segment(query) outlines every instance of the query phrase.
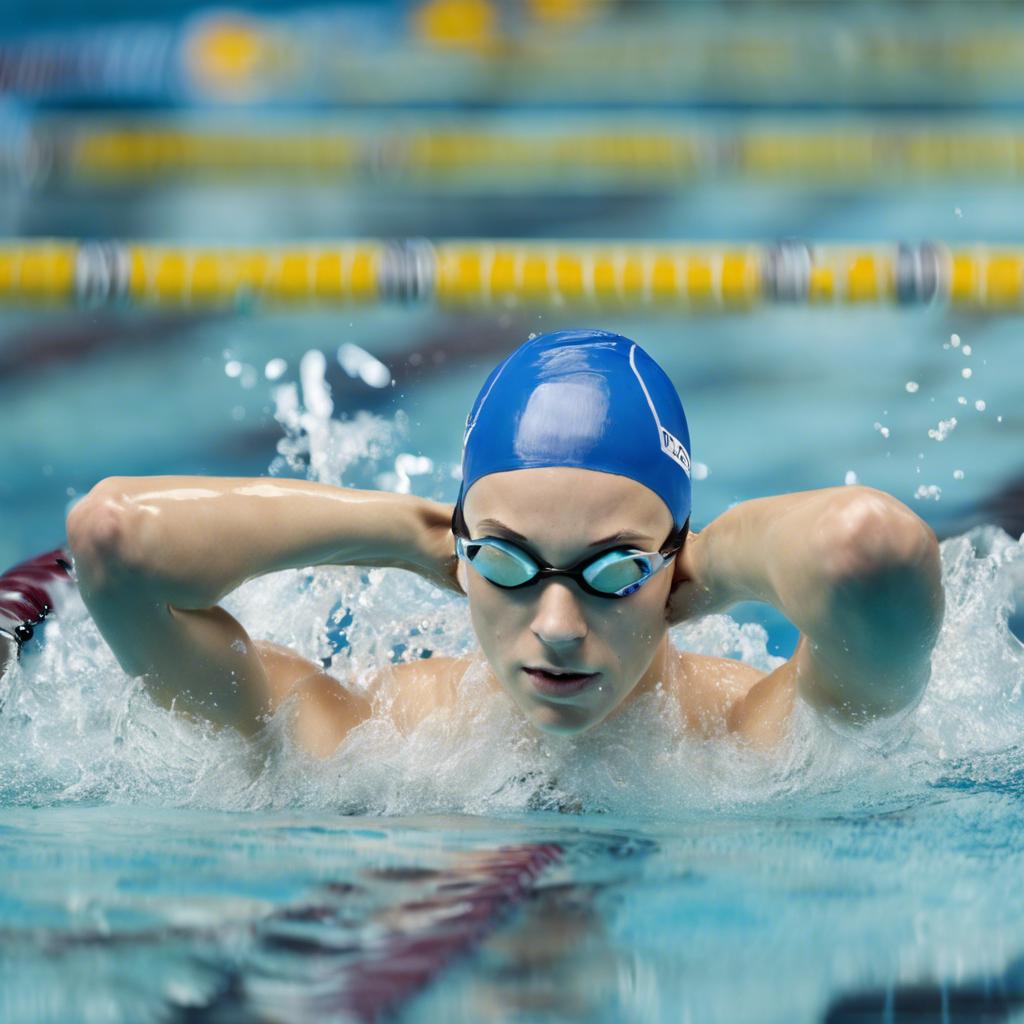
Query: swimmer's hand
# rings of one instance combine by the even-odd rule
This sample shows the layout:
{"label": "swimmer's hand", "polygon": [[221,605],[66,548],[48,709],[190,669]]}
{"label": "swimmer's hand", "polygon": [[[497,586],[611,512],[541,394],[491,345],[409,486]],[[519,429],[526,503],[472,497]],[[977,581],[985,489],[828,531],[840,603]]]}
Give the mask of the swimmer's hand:
{"label": "swimmer's hand", "polygon": [[707,557],[708,544],[705,533],[691,532],[688,536],[683,548],[676,556],[673,565],[673,580],[666,610],[669,624],[674,625],[685,621],[725,610],[738,599],[727,579],[717,578]]}
{"label": "swimmer's hand", "polygon": [[434,502],[423,501],[420,506],[418,535],[413,560],[404,562],[399,560],[393,563],[394,567],[405,568],[415,572],[442,589],[463,593],[456,576],[458,562],[455,553],[455,541],[451,528],[453,506]]}
{"label": "swimmer's hand", "polygon": [[348,551],[324,560],[324,564],[397,568],[412,572],[445,590],[464,593],[456,577],[457,563],[454,537],[451,530],[453,506],[423,499],[394,495],[384,492],[366,492],[376,494],[380,502],[376,516],[382,520],[378,538],[372,551]]}

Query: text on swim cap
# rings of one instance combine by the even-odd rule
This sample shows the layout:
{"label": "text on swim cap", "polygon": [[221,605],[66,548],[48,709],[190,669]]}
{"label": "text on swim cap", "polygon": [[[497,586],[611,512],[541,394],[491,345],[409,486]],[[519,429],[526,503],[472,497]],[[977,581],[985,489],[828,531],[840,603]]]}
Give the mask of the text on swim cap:
{"label": "text on swim cap", "polygon": [[661,425],[660,430],[661,449],[681,467],[689,478],[690,472],[690,457],[683,443]]}

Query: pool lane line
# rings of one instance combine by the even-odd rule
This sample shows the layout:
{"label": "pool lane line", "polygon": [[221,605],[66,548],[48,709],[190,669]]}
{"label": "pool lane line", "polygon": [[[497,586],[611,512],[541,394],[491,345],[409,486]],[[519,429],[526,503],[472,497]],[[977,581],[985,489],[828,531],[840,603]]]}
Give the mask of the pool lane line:
{"label": "pool lane line", "polygon": [[[426,873],[431,886],[429,894],[382,906],[355,928],[376,927],[384,934],[371,944],[362,941],[346,916],[346,899],[364,895],[362,888],[345,883],[325,885],[326,900],[285,907],[252,926],[254,959],[265,964],[267,955],[290,956],[299,968],[289,974],[287,958],[261,973],[244,962],[228,967],[203,955],[203,964],[221,976],[218,988],[203,1004],[167,1005],[173,1021],[184,1024],[245,1020],[285,1020],[299,1022],[340,1019],[366,1024],[376,1024],[393,1016],[458,960],[467,957],[531,895],[542,872],[563,859],[564,847],[554,843],[528,843],[465,852],[461,866]],[[324,936],[302,925],[323,926]],[[207,931],[194,937],[216,938]],[[301,926],[298,933],[288,929],[292,925]]]}
{"label": "pool lane line", "polygon": [[913,306],[947,302],[956,307],[1012,311],[1024,308],[1024,248],[980,243],[954,246],[939,242],[814,243],[797,239],[765,244],[754,240],[723,243],[648,240],[583,242],[561,239],[524,241],[503,239],[432,241],[414,238],[402,240],[328,240],[314,244],[270,244],[259,246],[187,245],[66,239],[12,239],[0,244],[0,300],[31,305],[252,309],[260,304],[295,309],[349,305],[424,304],[461,310],[547,306],[562,308],[663,309],[673,312],[749,311],[766,305],[836,305]]}
{"label": "pool lane line", "polygon": [[881,1024],[926,1024],[930,1022],[958,1022],[962,1024],[995,1024],[1019,1019],[1020,1012],[1024,1007],[1024,958],[1016,958],[1003,971],[984,976],[977,976],[959,981],[923,981],[916,983],[894,984],[885,987],[851,992],[832,999],[821,1018],[821,1024],[864,1024],[877,1021]]}
{"label": "pool lane line", "polygon": [[163,188],[172,180],[259,181],[324,182],[424,186],[469,192],[501,186],[512,194],[563,187],[573,190],[612,191],[628,187],[661,194],[702,181],[735,180],[836,186],[910,184],[941,181],[1015,182],[1024,174],[1024,135],[1017,120],[972,127],[914,119],[876,118],[871,122],[793,124],[780,116],[775,124],[681,125],[662,113],[631,127],[614,114],[602,124],[585,116],[553,133],[547,123],[505,129],[472,117],[430,125],[360,127],[332,117],[312,126],[278,129],[221,118],[194,129],[160,116],[139,116],[126,121],[63,115],[35,117],[0,152],[0,167],[32,187],[132,184]]}
{"label": "pool lane line", "polygon": [[[209,958],[211,951],[195,951],[206,966],[221,975],[221,984],[203,1004],[168,1005],[173,1020],[181,1022],[251,1019],[282,1019],[306,1021],[343,1017],[365,1024],[373,1024],[394,1014],[456,961],[471,954],[520,905],[531,897],[542,872],[564,859],[564,847],[555,843],[526,843],[464,852],[464,862],[457,867],[427,872],[428,893],[376,909],[377,919],[358,923],[385,926],[383,936],[371,945],[358,945],[358,933],[339,944],[334,923],[345,916],[347,898],[364,896],[365,889],[348,883],[328,883],[324,888],[327,899],[285,906],[258,921],[206,927],[172,926],[122,934],[94,930],[64,935],[0,930],[0,943],[24,948],[28,940],[39,944],[48,957],[84,948],[115,950],[124,945],[158,947],[167,942],[199,942],[212,945],[219,956],[221,942],[242,930],[253,936],[256,950],[285,953],[322,968],[314,984],[308,977],[288,978],[286,964],[272,970],[273,1006],[260,996],[259,977],[243,965],[230,967]],[[308,930],[296,936],[286,929],[293,924],[323,925],[325,939]]]}
{"label": "pool lane line", "polygon": [[[331,983],[312,995],[300,984],[297,1001],[291,1004],[299,1019],[315,1019],[343,1013],[364,1024],[373,1024],[394,1014],[457,960],[468,955],[522,903],[529,898],[541,873],[562,859],[565,851],[559,844],[543,843],[508,846],[469,853],[467,864],[438,873],[431,896],[414,899],[384,908],[389,918],[399,920],[399,927],[392,928],[380,942],[344,959]],[[400,920],[404,915],[414,921],[413,927],[401,927]]]}
{"label": "pool lane line", "polygon": [[70,581],[71,558],[63,548],[56,548],[18,564],[0,575],[0,679],[19,655],[22,645],[33,637],[35,630],[53,610],[56,604],[55,594],[59,583]]}

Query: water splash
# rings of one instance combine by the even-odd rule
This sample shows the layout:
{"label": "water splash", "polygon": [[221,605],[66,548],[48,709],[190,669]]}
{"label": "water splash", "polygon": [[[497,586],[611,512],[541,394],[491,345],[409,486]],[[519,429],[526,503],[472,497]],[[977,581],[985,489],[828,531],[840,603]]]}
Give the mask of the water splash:
{"label": "water splash", "polygon": [[[486,685],[486,664],[475,655],[459,682],[455,709],[435,712],[406,735],[395,726],[383,707],[324,762],[314,761],[291,745],[284,707],[252,743],[157,707],[138,682],[123,674],[76,594],[68,593],[62,616],[47,626],[45,637],[0,684],[0,803],[35,805],[94,800],[236,810],[296,807],[389,814],[456,812],[496,815],[534,809],[586,810],[671,817],[698,809],[784,807],[819,814],[925,800],[941,780],[991,780],[994,773],[1014,771],[1024,749],[1024,648],[1007,627],[1011,610],[1024,594],[1024,545],[994,527],[983,527],[941,545],[948,614],[933,658],[932,682],[918,707],[898,719],[861,729],[842,729],[800,707],[789,740],[771,755],[756,754],[728,738],[703,740],[682,736],[679,710],[663,689],[652,692],[591,734],[569,739],[537,734],[512,705]],[[287,645],[313,660],[329,659],[340,685],[366,690],[383,667],[422,657],[471,654],[477,649],[463,601],[406,572],[327,567],[280,573],[249,582],[224,602],[254,636]],[[278,412],[285,429],[280,458],[306,466],[316,478],[336,483],[396,458],[405,424],[361,414],[347,423],[324,417],[308,432],[309,415],[288,385],[279,390]],[[767,672],[777,665],[763,628],[722,615],[675,628],[673,641],[689,652],[740,658]]]}

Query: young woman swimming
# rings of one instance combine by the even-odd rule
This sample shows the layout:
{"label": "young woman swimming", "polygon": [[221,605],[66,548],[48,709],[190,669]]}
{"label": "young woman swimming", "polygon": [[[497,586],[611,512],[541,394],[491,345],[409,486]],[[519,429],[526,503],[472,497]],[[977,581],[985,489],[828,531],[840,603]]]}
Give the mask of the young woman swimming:
{"label": "young woman swimming", "polygon": [[[538,729],[569,735],[593,728],[659,684],[678,702],[686,728],[705,735],[733,733],[758,746],[770,746],[782,736],[798,699],[827,714],[859,722],[912,706],[929,682],[930,658],[944,612],[938,546],[930,528],[895,498],[867,487],[844,487],[761,498],[735,505],[699,532],[690,532],[690,441],[683,408],[670,379],[638,345],[620,336],[599,331],[566,331],[530,339],[491,373],[472,408],[465,431],[462,485],[455,508],[420,498],[282,479],[110,478],[99,483],[68,515],[68,539],[83,600],[126,672],[144,678],[150,694],[163,704],[252,734],[285,699],[295,700],[294,734],[307,750],[326,757],[373,711],[371,702],[289,648],[255,640],[217,603],[242,582],[265,573],[314,565],[390,566],[406,569],[465,594],[496,699],[510,699]],[[799,628],[802,637],[789,661],[767,674],[739,661],[680,652],[668,641],[668,626],[743,600],[770,602]],[[394,668],[390,714],[406,729],[438,707],[455,707],[458,684],[472,658],[433,658]]]}

